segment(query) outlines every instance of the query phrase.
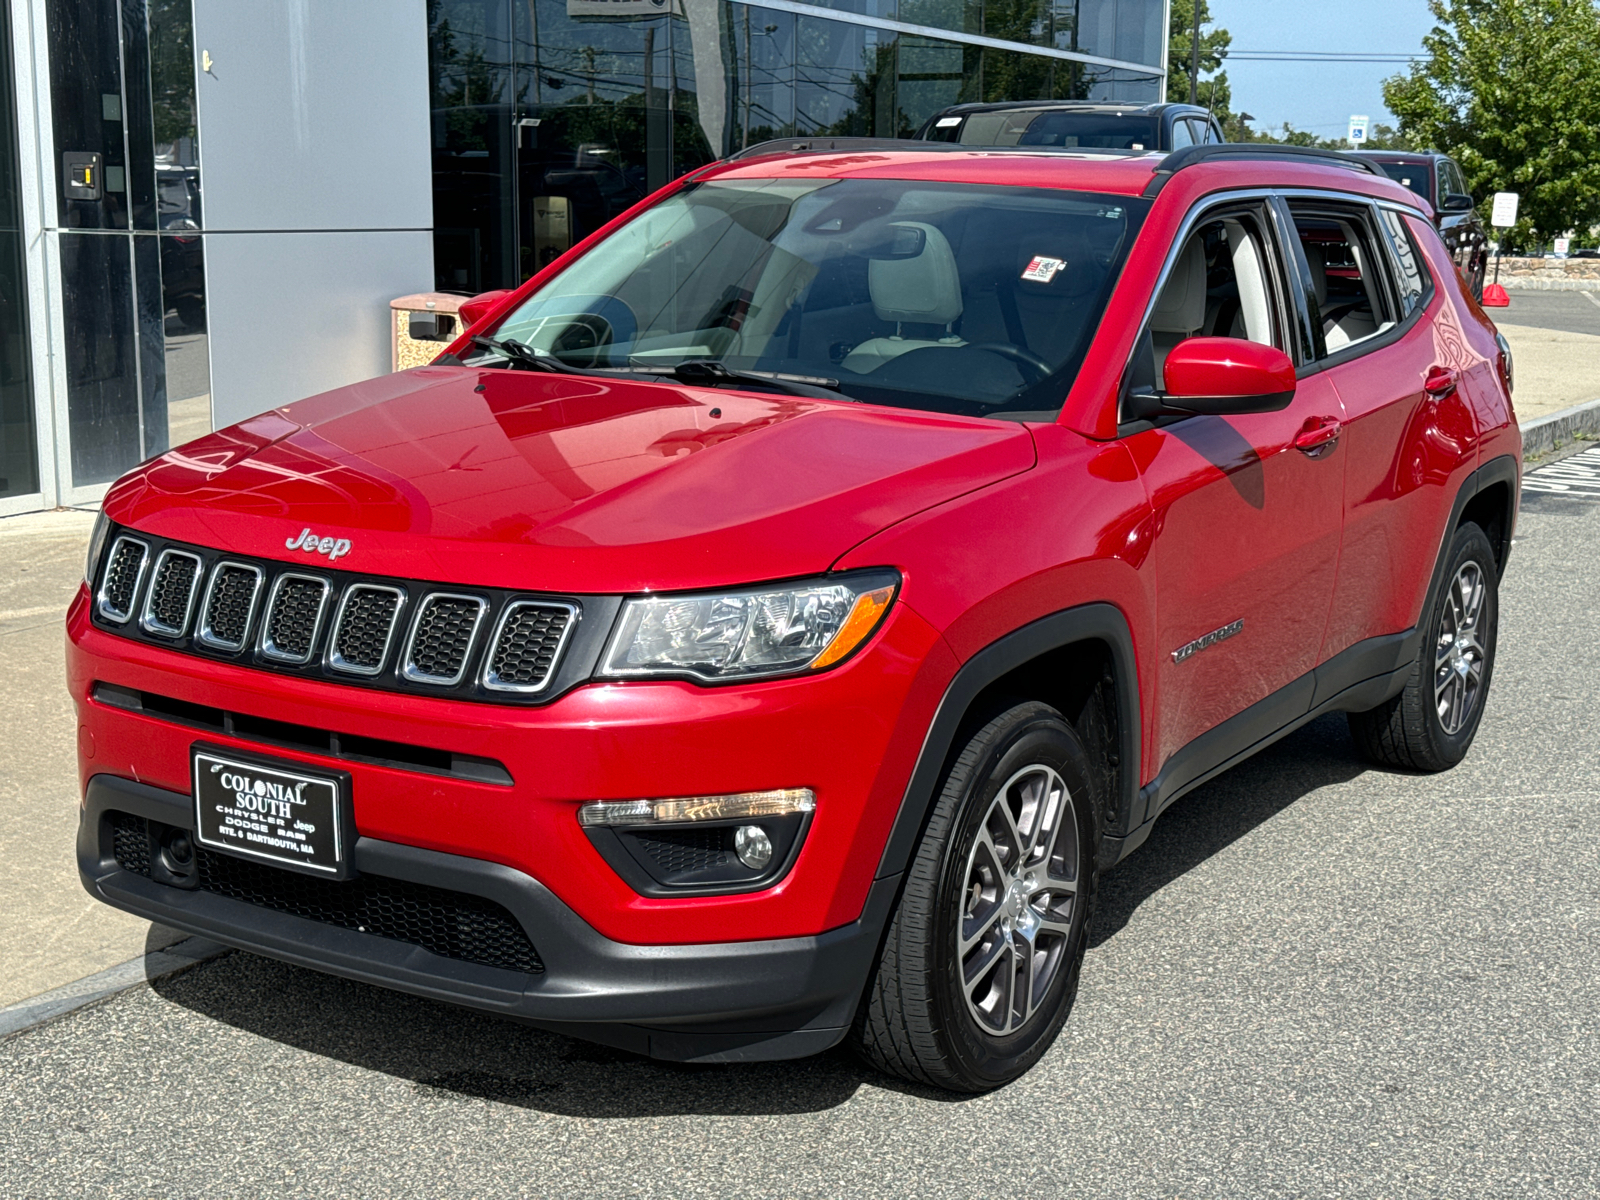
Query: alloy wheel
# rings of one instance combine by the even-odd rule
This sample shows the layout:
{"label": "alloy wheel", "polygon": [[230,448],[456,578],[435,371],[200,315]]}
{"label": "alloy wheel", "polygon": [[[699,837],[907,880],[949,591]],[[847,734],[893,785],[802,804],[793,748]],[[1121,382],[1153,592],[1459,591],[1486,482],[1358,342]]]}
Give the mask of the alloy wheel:
{"label": "alloy wheel", "polygon": [[1066,961],[1078,894],[1078,825],[1071,795],[1059,772],[1048,766],[1034,763],[1014,773],[992,799],[967,858],[962,905],[956,933],[957,962],[968,1011],[981,1029],[1002,1037],[1021,1028],[1039,1010]]}
{"label": "alloy wheel", "polygon": [[1436,709],[1442,729],[1448,736],[1457,733],[1469,720],[1481,692],[1486,656],[1480,633],[1486,589],[1482,568],[1474,560],[1462,564],[1448,590],[1437,642],[1434,680]]}

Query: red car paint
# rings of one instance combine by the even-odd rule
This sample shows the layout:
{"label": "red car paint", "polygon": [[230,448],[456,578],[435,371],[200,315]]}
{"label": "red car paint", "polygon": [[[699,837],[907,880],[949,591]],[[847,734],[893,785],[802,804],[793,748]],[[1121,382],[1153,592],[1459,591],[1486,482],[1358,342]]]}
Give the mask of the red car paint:
{"label": "red car paint", "polygon": [[[68,614],[68,680],[79,714],[81,777],[108,774],[186,793],[193,729],[96,702],[95,681],[344,734],[433,745],[506,763],[514,789],[348,762],[360,835],[502,864],[538,880],[605,937],[632,944],[711,943],[814,935],[857,919],[940,701],[961,666],[1014,630],[1078,604],[1109,603],[1126,619],[1135,650],[1140,785],[1186,746],[1358,642],[1414,627],[1458,491],[1478,466],[1521,449],[1491,323],[1465,292],[1425,214],[1409,219],[1436,285],[1424,317],[1398,342],[1297,380],[1294,404],[1278,412],[1118,429],[1123,374],[1186,215],[1233,190],[1333,191],[1414,206],[1401,185],[1335,167],[1265,160],[1207,162],[1171,175],[1135,240],[1092,346],[1054,422],[1015,422],[689,386],[432,365],[292,403],[173,450],[131,472],[106,495],[105,515],[130,530],[275,561],[306,560],[286,547],[306,529],[353,544],[340,568],[468,586],[619,595],[732,586],[867,567],[895,567],[904,582],[882,627],[844,666],[812,676],[710,687],[683,681],[587,683],[540,707],[512,708],[299,680],[131,641],[95,626],[85,589]],[[633,892],[584,837],[574,813],[583,801],[696,795],[787,787],[813,788],[818,810],[794,867],[774,888],[744,895],[653,898]],[[693,179],[844,178],[926,179],[1140,196],[1161,159],[877,151],[754,158],[701,170]],[[590,238],[490,309],[451,350],[459,351],[592,246],[687,182],[681,180]],[[1244,635],[1185,662],[1173,650],[1242,618]],[[1424,388],[1434,368],[1453,372],[1453,389]],[[274,748],[276,758],[327,765],[317,754]]]}

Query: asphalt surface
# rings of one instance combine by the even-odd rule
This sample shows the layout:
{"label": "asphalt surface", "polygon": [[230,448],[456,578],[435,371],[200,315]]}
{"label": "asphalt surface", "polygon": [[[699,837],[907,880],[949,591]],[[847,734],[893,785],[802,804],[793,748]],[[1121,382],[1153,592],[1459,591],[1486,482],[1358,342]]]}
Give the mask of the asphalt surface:
{"label": "asphalt surface", "polygon": [[1515,290],[1507,289],[1511,303],[1508,308],[1488,310],[1491,317],[1500,322],[1572,333],[1600,335],[1600,292]]}
{"label": "asphalt surface", "polygon": [[1026,1079],[983,1098],[949,1097],[875,1076],[841,1050],[804,1062],[738,1067],[674,1067],[234,953],[0,1042],[0,1190],[9,1196],[703,1196],[1574,1197],[1600,1195],[1600,791],[1596,755],[1600,639],[1592,637],[1593,598],[1600,590],[1600,503],[1530,495],[1503,592],[1500,654],[1485,722],[1468,760],[1443,776],[1419,777],[1370,770],[1355,759],[1341,718],[1322,720],[1177,804],[1134,858],[1109,876],[1076,1010],[1055,1047]]}

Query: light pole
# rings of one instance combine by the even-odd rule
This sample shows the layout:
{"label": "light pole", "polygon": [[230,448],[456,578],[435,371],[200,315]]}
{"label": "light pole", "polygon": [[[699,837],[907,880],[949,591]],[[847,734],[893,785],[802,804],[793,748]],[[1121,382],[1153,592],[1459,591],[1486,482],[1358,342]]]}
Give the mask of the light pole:
{"label": "light pole", "polygon": [[1191,48],[1190,92],[1189,101],[1190,105],[1197,105],[1198,99],[1199,34],[1200,28],[1200,12],[1202,0],[1193,0],[1193,22]]}

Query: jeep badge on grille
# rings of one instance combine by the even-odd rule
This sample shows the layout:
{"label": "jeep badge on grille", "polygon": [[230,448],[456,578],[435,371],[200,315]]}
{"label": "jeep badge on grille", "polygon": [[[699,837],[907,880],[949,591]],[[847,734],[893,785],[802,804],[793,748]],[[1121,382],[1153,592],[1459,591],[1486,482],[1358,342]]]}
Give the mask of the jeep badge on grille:
{"label": "jeep badge on grille", "polygon": [[343,538],[337,539],[325,536],[320,538],[307,527],[297,536],[286,541],[286,548],[290,550],[300,549],[309,552],[319,553],[328,556],[330,563],[351,552],[352,547],[351,541]]}

